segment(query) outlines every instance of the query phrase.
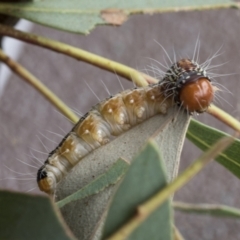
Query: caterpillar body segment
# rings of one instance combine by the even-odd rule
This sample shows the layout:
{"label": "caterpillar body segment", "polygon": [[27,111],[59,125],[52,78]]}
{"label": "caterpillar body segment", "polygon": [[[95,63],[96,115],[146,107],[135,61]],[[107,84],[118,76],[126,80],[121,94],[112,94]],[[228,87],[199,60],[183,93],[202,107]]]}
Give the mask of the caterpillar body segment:
{"label": "caterpillar body segment", "polygon": [[43,191],[49,194],[53,194],[57,184],[77,163],[89,153],[95,149],[109,142],[114,137],[119,135],[143,121],[157,114],[165,114],[168,108],[173,105],[173,100],[165,96],[161,84],[154,84],[147,87],[137,88],[126,90],[97,104],[83,117],[79,121],[66,136],[55,150],[50,153],[43,166],[38,170],[37,177],[38,187]]}

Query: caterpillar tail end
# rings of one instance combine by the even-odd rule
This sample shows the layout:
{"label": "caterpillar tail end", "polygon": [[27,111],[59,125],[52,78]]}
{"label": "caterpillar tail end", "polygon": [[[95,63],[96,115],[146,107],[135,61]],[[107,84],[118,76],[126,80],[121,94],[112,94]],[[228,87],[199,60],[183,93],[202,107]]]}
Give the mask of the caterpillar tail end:
{"label": "caterpillar tail end", "polygon": [[37,183],[40,190],[50,195],[53,195],[54,193],[55,186],[54,182],[55,183],[54,179],[47,175],[47,172],[42,168],[41,167],[38,171],[37,178]]}
{"label": "caterpillar tail end", "polygon": [[53,192],[52,188],[51,188],[47,178],[43,178],[45,179],[40,179],[42,180],[38,181],[38,186],[40,190],[48,194],[52,195],[53,193]]}

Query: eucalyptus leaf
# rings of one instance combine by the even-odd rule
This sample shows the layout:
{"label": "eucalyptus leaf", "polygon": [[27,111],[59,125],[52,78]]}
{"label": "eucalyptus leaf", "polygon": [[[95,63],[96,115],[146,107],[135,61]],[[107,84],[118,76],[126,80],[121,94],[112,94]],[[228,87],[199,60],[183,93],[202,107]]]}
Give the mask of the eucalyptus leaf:
{"label": "eucalyptus leaf", "polygon": [[[76,192],[93,181],[99,176],[103,174],[121,157],[130,161],[136,155],[149,138],[155,139],[161,151],[166,167],[168,180],[171,181],[177,175],[180,156],[185,136],[189,121],[189,117],[186,113],[180,112],[173,108],[168,110],[167,115],[158,115],[151,118],[132,128],[107,144],[95,150],[89,154],[77,164],[67,176],[58,184],[56,193],[57,201],[61,200]],[[75,201],[68,204],[60,209],[66,222],[76,237],[82,240],[87,239],[99,239],[105,219],[108,203],[117,185],[110,185],[98,193],[80,200]]]}
{"label": "eucalyptus leaf", "polygon": [[[213,128],[205,125],[195,120],[192,120],[189,126],[189,128],[187,134],[187,138],[197,146],[204,151],[208,150],[211,146],[221,138],[224,136],[229,136],[229,135],[223,132]],[[240,142],[237,138],[233,144],[216,158],[216,161],[222,165],[230,171],[236,176],[240,179]]]}
{"label": "eucalyptus leaf", "polygon": [[18,240],[34,239],[38,240],[53,239],[57,239],[66,240],[75,239],[68,229],[65,225],[58,211],[52,202],[48,197],[36,196],[13,192],[7,191],[0,191],[0,239],[9,240],[17,239]]}
{"label": "eucalyptus leaf", "polygon": [[103,190],[109,186],[117,183],[123,176],[128,168],[129,164],[125,161],[121,159],[120,159],[109,168],[105,173],[101,175],[95,180],[90,183],[89,184],[78,191],[60,201],[56,203],[58,207],[62,207],[67,204],[74,201],[79,200],[98,193],[102,190]]}
{"label": "eucalyptus leaf", "polygon": [[[104,228],[103,239],[108,238],[123,225],[135,216],[141,218],[141,212],[139,216],[136,209],[139,205],[147,200],[167,185],[167,177],[158,147],[155,143],[150,141],[138,155],[134,159],[125,177],[117,191],[111,203],[107,217],[106,223]],[[149,239],[154,240],[163,239],[165,240],[172,239],[172,218],[170,204],[170,200],[167,200],[155,211],[142,222],[130,235],[122,236],[122,239],[136,239],[141,240]]]}
{"label": "eucalyptus leaf", "polygon": [[216,8],[225,8],[235,6],[234,2],[229,0],[217,0],[199,1],[201,0],[191,1],[187,0],[181,1],[173,0],[175,1],[156,0],[146,1],[148,0],[134,1],[114,1],[103,0],[99,1],[77,0],[54,0],[42,1],[34,0],[30,2],[10,4],[0,3],[0,12],[6,14],[20,18],[24,18],[31,21],[44,25],[67,31],[79,33],[88,34],[96,25],[103,24],[121,25],[127,19],[130,14],[143,13],[147,13],[151,14],[159,12],[186,10],[196,10]]}

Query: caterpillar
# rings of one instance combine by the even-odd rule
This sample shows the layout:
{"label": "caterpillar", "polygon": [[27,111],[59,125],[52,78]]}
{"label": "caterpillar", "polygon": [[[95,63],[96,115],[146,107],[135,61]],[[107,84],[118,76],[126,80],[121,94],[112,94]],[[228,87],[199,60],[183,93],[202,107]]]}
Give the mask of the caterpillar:
{"label": "caterpillar", "polygon": [[52,195],[56,188],[58,182],[60,182],[69,171],[89,153],[95,149],[108,143],[112,139],[145,120],[157,114],[166,114],[169,107],[176,105],[184,109],[190,114],[195,112],[200,113],[205,111],[213,100],[215,89],[212,85],[210,76],[208,76],[204,67],[192,60],[185,58],[172,64],[166,72],[164,77],[157,83],[144,87],[135,88],[130,90],[126,90],[108,98],[94,106],[89,112],[84,115],[67,135],[63,139],[57,148],[50,153],[44,164],[37,172],[37,182],[40,190]]}

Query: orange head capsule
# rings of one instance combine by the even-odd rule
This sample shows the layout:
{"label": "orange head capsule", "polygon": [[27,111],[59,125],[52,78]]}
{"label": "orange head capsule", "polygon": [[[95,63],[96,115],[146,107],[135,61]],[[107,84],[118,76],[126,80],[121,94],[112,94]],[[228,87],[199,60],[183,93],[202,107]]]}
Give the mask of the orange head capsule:
{"label": "orange head capsule", "polygon": [[183,106],[190,114],[194,112],[200,113],[206,111],[208,106],[210,105],[213,100],[214,96],[214,89],[211,83],[210,77],[208,77],[205,70],[200,67],[197,63],[188,59],[182,59],[171,66],[163,80],[158,83],[163,85],[166,97],[173,96],[175,101],[179,106]]}
{"label": "orange head capsule", "polygon": [[196,112],[200,113],[206,111],[206,110],[213,100],[214,94],[213,88],[211,84],[207,78],[203,77],[194,82],[191,82],[185,85],[180,89],[179,97],[180,103],[181,101],[182,106],[190,112]]}

